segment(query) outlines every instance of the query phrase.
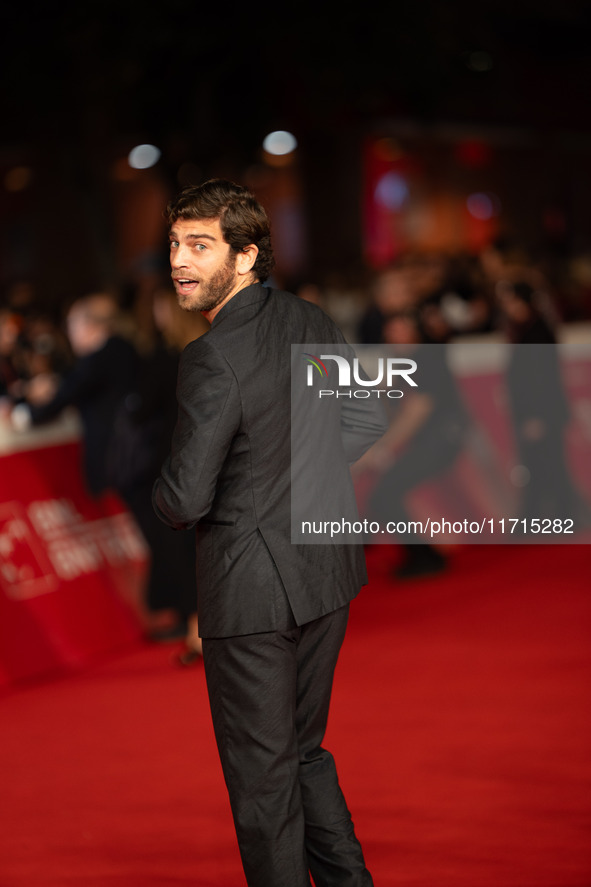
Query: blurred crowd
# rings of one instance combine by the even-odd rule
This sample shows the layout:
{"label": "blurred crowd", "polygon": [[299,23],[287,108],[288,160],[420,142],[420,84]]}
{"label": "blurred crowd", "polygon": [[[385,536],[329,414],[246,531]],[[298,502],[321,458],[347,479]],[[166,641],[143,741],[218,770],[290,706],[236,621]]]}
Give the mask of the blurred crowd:
{"label": "blurred crowd", "polygon": [[[566,321],[591,317],[583,289],[577,308],[561,299],[561,291],[519,245],[505,238],[493,242],[477,256],[449,257],[412,253],[375,274],[366,298],[357,303],[349,299],[341,313],[338,299],[309,284],[297,289],[300,295],[322,306],[336,317],[350,341],[362,345],[382,344],[395,347],[397,353],[417,360],[418,389],[406,392],[404,399],[385,404],[390,414],[390,428],[353,470],[367,492],[367,515],[383,524],[394,519],[400,526],[412,523],[408,503],[410,494],[425,482],[446,477],[469,450],[474,438],[475,419],[467,408],[448,360],[447,345],[465,340],[506,343],[502,393],[512,431],[514,454],[509,480],[516,493],[513,517],[519,517],[525,529],[543,519],[571,517],[578,529],[589,524],[591,513],[574,480],[566,447],[566,434],[572,415],[557,348]],[[428,544],[423,538],[397,531],[396,543],[404,558],[393,572],[398,580],[436,573],[446,569],[447,559],[438,546]],[[547,346],[533,350],[519,346]]]}
{"label": "blurred crowd", "polygon": [[[508,341],[548,341],[562,321],[591,318],[591,279],[588,291],[580,291],[576,307],[568,297],[568,286],[559,289],[519,244],[500,238],[477,255],[410,254],[368,276],[365,286],[344,290],[309,281],[272,281],[321,306],[343,326],[349,341],[366,344],[389,342],[393,320],[410,313],[418,318],[425,339],[439,342],[482,333],[498,332]],[[14,404],[23,401],[33,404],[48,402],[59,381],[73,367],[76,357],[73,328],[65,323],[72,306],[60,306],[49,310],[24,283],[7,290],[0,302],[0,404],[4,418]],[[205,320],[179,312],[167,281],[151,278],[136,285],[132,292],[104,294],[104,305],[111,303],[110,329],[130,342],[142,357],[158,352],[164,343],[169,350],[178,350],[206,328]]]}
{"label": "blurred crowd", "polygon": [[[186,344],[205,332],[207,325],[200,314],[181,313],[169,280],[154,276],[138,282],[126,292],[81,294],[79,299],[52,312],[24,285],[11,289],[0,303],[0,424],[16,431],[52,420],[68,407],[77,408],[84,431],[84,478],[90,495],[99,496],[106,490],[117,490],[132,511],[153,555],[146,596],[147,609],[153,616],[152,633],[185,633],[190,651],[198,645],[196,627],[192,534],[175,533],[159,523],[151,507],[151,486],[167,453],[176,415],[175,388],[178,357]],[[363,291],[340,293],[312,282],[272,282],[322,306],[341,326],[348,340],[360,344],[410,344],[447,343],[468,336],[493,334],[510,343],[551,343],[557,341],[560,324],[572,314],[541,269],[518,244],[500,238],[476,256],[409,255],[374,273]],[[588,317],[583,299],[577,314]],[[400,498],[404,490],[397,488],[391,498]],[[449,462],[455,458],[456,446],[450,448]],[[392,490],[399,481],[391,477]]]}
{"label": "blurred crowd", "polygon": [[[499,238],[476,255],[461,254],[451,257],[439,254],[410,253],[376,273],[356,307],[355,316],[344,318],[351,341],[367,344],[388,342],[390,324],[393,318],[410,313],[419,317],[425,339],[437,342],[461,339],[473,335],[496,333],[507,341],[536,341],[541,332],[540,323],[546,325],[543,342],[564,322],[591,319],[591,285],[578,278],[577,283],[553,280],[542,262],[535,261],[521,245],[508,238]],[[528,306],[517,311],[517,301]],[[322,304],[322,297],[317,293],[316,299]],[[334,308],[338,311],[338,294]]]}

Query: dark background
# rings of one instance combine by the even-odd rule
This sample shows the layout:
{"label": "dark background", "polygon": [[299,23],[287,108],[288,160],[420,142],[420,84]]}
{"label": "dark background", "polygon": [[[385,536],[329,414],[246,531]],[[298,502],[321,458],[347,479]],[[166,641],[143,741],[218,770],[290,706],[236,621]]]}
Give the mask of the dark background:
{"label": "dark background", "polygon": [[[433,159],[422,166],[425,182],[450,181],[450,144],[469,137],[492,146],[490,161],[479,169],[477,187],[503,191],[503,213],[499,223],[534,249],[548,251],[566,263],[588,253],[591,230],[589,195],[591,57],[589,4],[572,0],[538,3],[481,0],[477,3],[420,1],[386,4],[261,4],[246,6],[170,1],[166,5],[91,0],[84,5],[69,2],[37,8],[15,2],[4,15],[0,52],[3,75],[3,130],[0,150],[2,255],[2,283],[5,297],[15,285],[27,280],[38,299],[54,304],[95,287],[126,284],[159,251],[161,205],[181,185],[218,174],[249,183],[272,207],[287,174],[267,166],[260,146],[266,133],[277,128],[292,130],[300,143],[289,174],[301,212],[304,250],[289,270],[321,282],[337,275],[341,282],[362,280],[367,267],[363,244],[362,192],[364,140],[372,136],[392,136]],[[163,155],[155,168],[133,173],[125,162],[130,148],[145,141],[159,146]]]}

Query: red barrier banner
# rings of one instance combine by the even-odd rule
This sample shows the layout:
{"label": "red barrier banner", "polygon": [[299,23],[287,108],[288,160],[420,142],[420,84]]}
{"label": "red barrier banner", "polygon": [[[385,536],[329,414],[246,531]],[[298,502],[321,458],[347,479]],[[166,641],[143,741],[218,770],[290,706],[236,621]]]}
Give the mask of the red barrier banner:
{"label": "red barrier banner", "polygon": [[87,494],[81,477],[79,442],[71,442],[0,456],[0,684],[35,677],[54,676],[84,667],[105,653],[134,644],[142,634],[142,590],[148,559],[147,547],[132,518],[118,498],[110,494],[96,501]]}

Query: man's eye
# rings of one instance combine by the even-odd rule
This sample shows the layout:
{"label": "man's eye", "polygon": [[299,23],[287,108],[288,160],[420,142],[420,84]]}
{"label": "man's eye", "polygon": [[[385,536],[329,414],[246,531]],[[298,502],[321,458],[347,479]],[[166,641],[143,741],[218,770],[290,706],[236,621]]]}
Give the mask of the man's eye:
{"label": "man's eye", "polygon": [[172,240],[174,241],[170,241],[170,248],[177,248],[179,244],[177,243],[179,242]]}
{"label": "man's eye", "polygon": [[196,244],[196,249],[199,251],[205,250],[206,248],[207,247],[203,244],[200,243]]}

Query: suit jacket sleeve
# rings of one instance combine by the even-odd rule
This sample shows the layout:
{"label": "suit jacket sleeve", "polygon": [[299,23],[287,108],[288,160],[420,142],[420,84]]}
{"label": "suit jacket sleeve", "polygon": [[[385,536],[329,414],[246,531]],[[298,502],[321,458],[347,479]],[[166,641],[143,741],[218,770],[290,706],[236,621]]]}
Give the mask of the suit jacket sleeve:
{"label": "suit jacket sleeve", "polygon": [[[341,436],[346,457],[349,464],[356,462],[386,431],[389,423],[386,411],[381,399],[376,394],[367,398],[343,397],[341,401],[341,414],[340,418]],[[359,371],[362,378],[367,379],[367,374],[361,365]],[[355,355],[351,348],[350,360]]]}
{"label": "suit jacket sleeve", "polygon": [[237,381],[226,360],[216,347],[203,337],[187,346],[181,357],[177,388],[178,416],[170,453],[154,486],[153,502],[156,513],[164,522],[177,529],[192,527],[209,512],[215,495],[217,480],[241,421],[241,403]]}
{"label": "suit jacket sleeve", "polygon": [[356,462],[385,432],[388,426],[387,417],[382,402],[376,397],[366,399],[346,401],[341,405],[341,436],[346,457],[349,464]]}

